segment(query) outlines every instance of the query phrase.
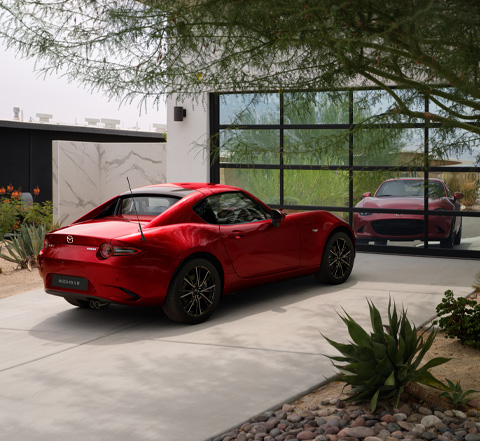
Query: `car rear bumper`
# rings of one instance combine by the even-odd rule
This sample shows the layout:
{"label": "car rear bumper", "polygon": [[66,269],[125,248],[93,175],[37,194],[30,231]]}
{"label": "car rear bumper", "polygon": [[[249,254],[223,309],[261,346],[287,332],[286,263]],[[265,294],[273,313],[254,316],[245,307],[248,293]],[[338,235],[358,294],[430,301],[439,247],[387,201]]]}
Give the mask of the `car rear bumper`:
{"label": "car rear bumper", "polygon": [[[94,253],[89,253],[79,247],[56,246],[53,250],[43,250],[39,256],[38,261],[40,275],[43,279],[45,291],[52,294],[79,300],[97,300],[109,303],[146,305],[161,305],[164,300],[173,269],[167,263],[150,258],[147,253],[143,255],[114,257],[104,260],[99,260]],[[81,289],[74,286],[58,286],[54,280],[54,275],[82,279]]]}

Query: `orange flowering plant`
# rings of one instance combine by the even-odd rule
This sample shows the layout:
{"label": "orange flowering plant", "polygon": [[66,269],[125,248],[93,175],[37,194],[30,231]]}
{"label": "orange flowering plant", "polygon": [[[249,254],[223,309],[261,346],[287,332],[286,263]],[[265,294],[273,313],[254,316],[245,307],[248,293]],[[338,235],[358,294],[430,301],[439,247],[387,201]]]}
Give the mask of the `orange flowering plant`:
{"label": "orange flowering plant", "polygon": [[[53,220],[53,211],[52,202],[48,201],[41,203],[36,202],[28,203],[21,197],[22,191],[21,187],[16,189],[11,183],[0,186],[0,243],[6,234],[10,233],[14,233],[23,225],[31,225],[38,226],[42,224],[50,228]],[[40,189],[37,185],[33,190],[34,199],[39,195]]]}
{"label": "orange flowering plant", "polygon": [[[52,202],[48,201],[40,203],[36,202],[27,202],[22,196],[21,188],[15,189],[11,183],[10,185],[0,187],[0,259],[4,259],[16,263],[22,268],[28,268],[29,270],[36,265],[38,253],[43,245],[44,238],[47,232],[53,228],[53,209]],[[33,189],[34,201],[40,192],[38,185]]]}

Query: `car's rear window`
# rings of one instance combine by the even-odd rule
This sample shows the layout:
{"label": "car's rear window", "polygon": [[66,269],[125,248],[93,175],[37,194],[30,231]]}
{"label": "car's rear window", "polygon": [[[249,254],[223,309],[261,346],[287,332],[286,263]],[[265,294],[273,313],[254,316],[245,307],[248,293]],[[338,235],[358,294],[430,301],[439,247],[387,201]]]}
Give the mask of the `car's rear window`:
{"label": "car's rear window", "polygon": [[176,197],[160,195],[141,195],[137,194],[132,196],[122,196],[118,198],[97,216],[97,219],[112,216],[125,216],[126,218],[130,218],[130,216],[139,216],[153,218],[161,214],[181,199]]}
{"label": "car's rear window", "polygon": [[144,196],[139,195],[132,197],[126,197],[122,198],[119,205],[117,214],[124,215],[148,215],[157,216],[162,213],[179,200],[178,198],[154,195]]}

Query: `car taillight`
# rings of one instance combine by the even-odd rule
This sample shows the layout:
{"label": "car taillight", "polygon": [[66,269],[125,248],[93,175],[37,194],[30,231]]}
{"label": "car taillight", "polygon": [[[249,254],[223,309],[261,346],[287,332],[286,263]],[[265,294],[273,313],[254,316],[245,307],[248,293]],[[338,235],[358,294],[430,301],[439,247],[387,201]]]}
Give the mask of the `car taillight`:
{"label": "car taillight", "polygon": [[113,255],[116,256],[121,256],[138,254],[142,252],[142,250],[131,247],[127,247],[113,246],[114,250]]}
{"label": "car taillight", "polygon": [[110,244],[106,243],[105,243],[101,245],[99,251],[101,256],[106,259],[112,256],[113,254],[113,248]]}
{"label": "car taillight", "polygon": [[105,259],[106,259],[112,256],[123,256],[139,254],[143,250],[132,247],[113,246],[107,243],[105,243],[100,246],[99,251],[100,255]]}

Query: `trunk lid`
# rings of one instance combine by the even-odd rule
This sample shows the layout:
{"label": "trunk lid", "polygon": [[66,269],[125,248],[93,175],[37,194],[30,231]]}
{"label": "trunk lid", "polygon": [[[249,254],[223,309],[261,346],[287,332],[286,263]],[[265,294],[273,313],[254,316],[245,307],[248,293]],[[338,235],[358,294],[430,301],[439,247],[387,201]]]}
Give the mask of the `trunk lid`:
{"label": "trunk lid", "polygon": [[130,235],[138,234],[140,237],[138,222],[133,222],[122,220],[114,220],[100,219],[102,220],[92,221],[71,225],[58,230],[47,235],[47,239],[50,243],[59,244],[95,246],[99,246],[106,242],[110,242],[112,239]]}

